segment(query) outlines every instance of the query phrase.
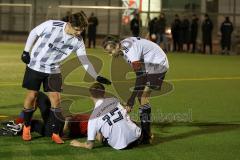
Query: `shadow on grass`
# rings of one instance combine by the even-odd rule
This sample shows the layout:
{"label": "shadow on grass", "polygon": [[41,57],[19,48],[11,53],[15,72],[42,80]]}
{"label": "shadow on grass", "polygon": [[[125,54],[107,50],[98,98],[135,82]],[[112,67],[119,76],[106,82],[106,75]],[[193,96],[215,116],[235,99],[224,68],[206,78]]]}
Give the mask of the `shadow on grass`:
{"label": "shadow on grass", "polygon": [[161,137],[161,135],[157,134],[158,135],[154,135],[153,144],[151,145],[156,145],[173,141],[187,138],[201,135],[214,134],[214,133],[227,132],[238,129],[240,129],[240,125],[239,122],[235,122],[235,124],[225,123],[216,122],[212,123],[208,122],[210,123],[199,123],[181,124],[153,124],[156,128],[160,128],[163,129],[167,127],[175,127],[179,126],[188,127],[197,127],[198,129],[183,133],[173,135],[165,137]]}

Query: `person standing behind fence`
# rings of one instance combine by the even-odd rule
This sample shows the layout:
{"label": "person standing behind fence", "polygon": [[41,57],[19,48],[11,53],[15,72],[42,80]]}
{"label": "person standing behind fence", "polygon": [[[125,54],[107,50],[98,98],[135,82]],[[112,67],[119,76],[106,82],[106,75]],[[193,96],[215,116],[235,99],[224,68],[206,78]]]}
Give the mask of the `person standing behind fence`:
{"label": "person standing behind fence", "polygon": [[189,43],[190,29],[190,23],[187,17],[185,15],[184,18],[182,22],[182,37],[183,51],[187,51],[188,53],[189,49]]}
{"label": "person standing behind fence", "polygon": [[206,48],[207,44],[209,46],[210,54],[212,54],[212,38],[213,24],[211,20],[208,15],[209,14],[205,14],[205,19],[202,24],[202,32],[203,48],[203,53],[206,53]]}
{"label": "person standing behind fence", "polygon": [[[231,23],[229,17],[226,17],[224,22],[221,25],[221,29],[220,27],[221,33],[221,42],[222,50],[222,54],[229,54],[231,47],[231,35],[233,31],[233,26],[232,21]],[[227,47],[227,51],[226,49]]]}
{"label": "person standing behind fence", "polygon": [[156,35],[157,35],[156,31],[157,25],[157,17],[154,18],[150,21],[148,25],[149,35],[149,39],[154,42],[156,42],[156,37],[157,39]]}
{"label": "person standing behind fence", "polygon": [[135,13],[134,16],[135,17],[131,20],[130,24],[130,28],[133,36],[135,37],[139,37],[140,34],[141,22],[139,15],[140,14]]}
{"label": "person standing behind fence", "polygon": [[176,13],[175,18],[171,26],[171,31],[173,42],[173,52],[178,51],[180,51],[180,47],[181,49],[180,44],[181,46],[180,42],[180,38],[181,22],[179,17]]}
{"label": "person standing behind fence", "polygon": [[98,23],[98,18],[93,14],[95,13],[91,13],[91,15],[88,20],[89,23],[88,28],[88,48],[91,48],[92,41],[93,42],[93,46],[95,49],[96,45],[96,35]]}
{"label": "person standing behind fence", "polygon": [[162,41],[163,43],[163,49],[166,53],[168,49],[167,44],[167,40],[165,32],[166,28],[166,21],[165,14],[163,13],[161,13],[157,22],[157,43],[159,46]]}
{"label": "person standing behind fence", "polygon": [[196,43],[198,32],[198,18],[194,13],[192,16],[192,20],[190,28],[190,42],[192,45],[192,53],[195,53],[196,49]]}

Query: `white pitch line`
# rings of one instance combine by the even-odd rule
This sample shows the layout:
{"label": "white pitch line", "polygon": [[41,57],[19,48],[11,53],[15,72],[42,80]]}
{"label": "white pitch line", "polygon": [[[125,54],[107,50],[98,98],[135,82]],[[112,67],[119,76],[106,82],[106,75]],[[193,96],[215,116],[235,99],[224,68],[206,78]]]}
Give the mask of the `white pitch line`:
{"label": "white pitch line", "polygon": [[1,115],[0,114],[0,118],[7,118],[9,116]]}

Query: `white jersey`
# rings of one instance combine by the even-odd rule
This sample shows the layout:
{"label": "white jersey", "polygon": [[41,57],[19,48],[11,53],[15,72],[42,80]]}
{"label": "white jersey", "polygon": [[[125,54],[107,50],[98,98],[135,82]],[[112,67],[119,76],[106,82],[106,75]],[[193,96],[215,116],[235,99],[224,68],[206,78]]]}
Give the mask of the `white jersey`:
{"label": "white jersey", "polygon": [[[31,50],[31,59],[28,67],[36,71],[52,74],[56,73],[60,73],[60,63],[69,56],[72,52],[76,52],[85,69],[89,72],[89,74],[95,78],[97,75],[91,64],[86,57],[86,52],[84,43],[82,38],[78,38],[68,34],[64,30],[67,23],[62,21],[49,20],[36,27],[31,31],[29,36],[24,50],[28,52]],[[36,39],[37,40],[33,46],[33,44]]]}
{"label": "white jersey", "polygon": [[122,105],[119,103],[117,99],[113,98],[108,98],[104,99],[98,100],[95,106],[93,113],[92,113],[89,121],[88,122],[88,141],[91,141],[96,140],[95,139],[97,132],[101,133],[105,139],[107,139],[109,145],[115,149],[122,149],[126,147],[131,143],[135,141],[139,138],[141,134],[141,130],[136,124],[131,121],[129,116],[127,113],[126,109],[124,109]]}
{"label": "white jersey", "polygon": [[149,73],[161,73],[165,72],[169,69],[169,65],[167,57],[163,50],[157,45],[157,44],[145,39],[137,37],[130,37],[121,41],[121,47],[124,55],[124,59],[129,63],[131,64],[131,63],[136,61],[140,61],[144,63],[146,72]]}

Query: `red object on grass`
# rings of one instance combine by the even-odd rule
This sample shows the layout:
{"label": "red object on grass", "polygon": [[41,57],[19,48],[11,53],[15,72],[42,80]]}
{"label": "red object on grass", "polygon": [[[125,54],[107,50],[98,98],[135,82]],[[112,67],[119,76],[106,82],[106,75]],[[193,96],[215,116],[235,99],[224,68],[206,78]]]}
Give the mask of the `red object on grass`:
{"label": "red object on grass", "polygon": [[72,137],[87,136],[87,133],[88,121],[90,117],[90,114],[79,114],[77,115],[76,115],[71,118],[70,125],[70,134]]}

